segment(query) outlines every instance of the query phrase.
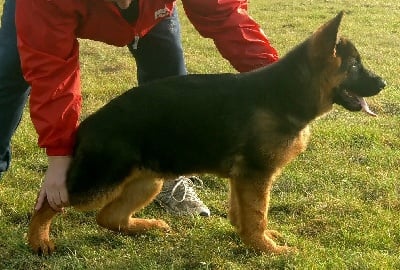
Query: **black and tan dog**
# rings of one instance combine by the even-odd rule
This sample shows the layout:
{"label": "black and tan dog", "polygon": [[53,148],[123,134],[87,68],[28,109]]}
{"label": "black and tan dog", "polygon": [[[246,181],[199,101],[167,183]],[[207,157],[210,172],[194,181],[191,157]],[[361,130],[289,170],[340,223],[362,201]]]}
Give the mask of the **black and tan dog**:
{"label": "black and tan dog", "polygon": [[[156,219],[141,219],[131,216],[151,202],[161,189],[164,178],[192,173],[211,173],[230,179],[230,200],[229,219],[245,244],[259,251],[277,253],[289,251],[290,247],[277,245],[274,240],[278,233],[267,228],[267,216],[271,187],[282,168],[306,148],[309,133],[308,123],[329,111],[336,102],[351,111],[364,110],[372,114],[363,97],[375,95],[386,86],[384,81],[363,67],[359,53],[349,40],[336,36],[343,14],[341,13],[321,27],[310,37],[276,63],[248,73],[234,74],[192,75],[168,78],[133,89],[116,98],[82,122],[79,128],[73,160],[67,175],[67,184],[71,206],[84,210],[101,208],[96,218],[99,225],[114,231],[131,234],[153,229],[169,229],[164,221]],[[28,234],[29,243],[35,252],[47,254],[54,250],[54,245],[49,238],[50,224],[56,213],[46,204],[33,215]]]}

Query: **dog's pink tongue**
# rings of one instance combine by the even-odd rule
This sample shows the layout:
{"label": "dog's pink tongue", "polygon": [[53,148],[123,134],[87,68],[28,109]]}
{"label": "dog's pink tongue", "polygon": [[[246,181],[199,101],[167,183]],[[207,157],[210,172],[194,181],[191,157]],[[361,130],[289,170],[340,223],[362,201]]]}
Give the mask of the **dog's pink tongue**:
{"label": "dog's pink tongue", "polygon": [[368,115],[376,117],[378,115],[371,110],[363,97],[358,97],[359,100],[362,107],[363,111],[367,113]]}

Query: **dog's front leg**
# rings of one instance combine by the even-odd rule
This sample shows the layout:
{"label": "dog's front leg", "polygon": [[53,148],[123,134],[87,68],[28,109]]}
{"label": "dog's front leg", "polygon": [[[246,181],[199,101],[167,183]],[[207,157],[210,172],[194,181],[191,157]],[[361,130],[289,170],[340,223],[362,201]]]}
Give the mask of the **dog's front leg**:
{"label": "dog's front leg", "polygon": [[51,222],[54,216],[58,213],[52,209],[48,203],[46,198],[42,207],[38,210],[34,212],[29,226],[28,237],[28,241],[29,245],[34,252],[40,255],[47,255],[53,252],[55,248],[54,243],[50,239],[49,235]]}
{"label": "dog's front leg", "polygon": [[268,220],[267,219],[268,209],[272,179],[268,179],[264,181],[247,179],[231,179],[230,202],[229,218],[232,224],[236,229],[244,243],[259,251],[278,254],[287,252],[291,250],[291,248],[284,246],[279,246],[272,239],[281,235],[273,230],[268,230],[267,227]]}

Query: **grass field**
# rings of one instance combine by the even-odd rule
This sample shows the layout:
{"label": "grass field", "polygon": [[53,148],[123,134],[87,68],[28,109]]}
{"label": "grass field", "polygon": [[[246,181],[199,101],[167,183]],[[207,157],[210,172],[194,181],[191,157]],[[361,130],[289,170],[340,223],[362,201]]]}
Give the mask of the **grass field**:
{"label": "grass field", "polygon": [[[174,217],[152,204],[138,215],[144,217],[162,217],[172,226],[173,232],[166,234],[155,232],[133,237],[116,234],[98,227],[94,220],[95,212],[81,213],[71,209],[54,220],[52,232],[58,248],[54,256],[42,258],[32,254],[25,242],[30,213],[46,167],[46,155],[36,145],[37,138],[27,111],[13,140],[13,165],[0,182],[0,269],[238,269],[400,269],[400,69],[400,4],[398,0],[345,1],[333,0],[303,1],[252,0],[250,4],[250,13],[262,26],[275,48],[283,55],[341,9],[347,11],[341,29],[343,35],[353,40],[363,57],[365,65],[386,79],[388,86],[380,95],[369,99],[369,104],[380,116],[373,118],[361,113],[351,113],[335,106],[332,113],[312,124],[313,134],[308,150],[286,168],[273,190],[269,220],[270,227],[284,234],[284,242],[299,249],[297,254],[282,256],[256,253],[243,245],[226,218],[228,182],[204,174],[204,187],[198,190],[201,197],[211,209],[212,218]],[[81,62],[84,100],[83,117],[91,113],[113,97],[136,84],[134,61],[126,48],[117,48],[90,41],[81,41]],[[211,40],[202,39],[189,23],[181,7],[180,11],[183,30],[183,40],[189,73],[209,73],[233,71],[228,62],[220,57]]]}

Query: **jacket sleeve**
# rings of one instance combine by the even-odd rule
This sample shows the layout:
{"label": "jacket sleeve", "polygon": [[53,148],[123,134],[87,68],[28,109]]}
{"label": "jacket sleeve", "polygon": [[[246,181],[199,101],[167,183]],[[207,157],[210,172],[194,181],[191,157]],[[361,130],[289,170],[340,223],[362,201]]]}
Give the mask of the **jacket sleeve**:
{"label": "jacket sleeve", "polygon": [[259,26],[247,13],[247,0],[182,0],[185,12],[191,22],[200,34],[205,37],[213,39],[215,44],[222,56],[228,60],[234,68],[240,72],[249,71],[262,66],[275,62],[278,58],[278,53],[270,44],[268,39]]}
{"label": "jacket sleeve", "polygon": [[46,149],[46,153],[51,156],[60,155],[71,155],[76,129],[80,113],[81,104],[78,43],[74,35],[75,23],[79,20],[67,16],[66,13],[74,15],[73,11],[62,13],[59,8],[55,7],[54,2],[46,0],[24,1],[17,0],[16,15],[17,39],[23,73],[26,80],[31,86],[30,111],[32,121],[39,136],[38,141],[39,146]]}

